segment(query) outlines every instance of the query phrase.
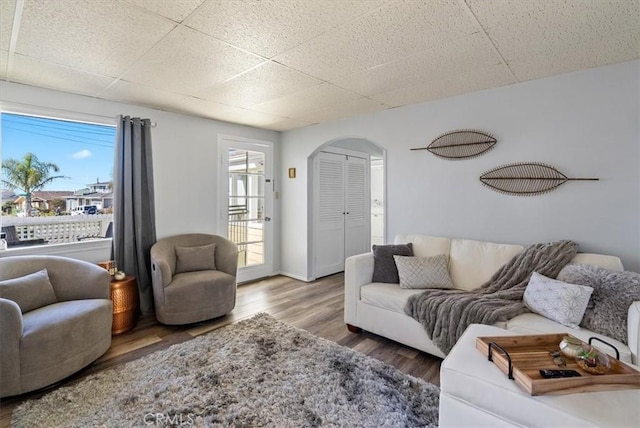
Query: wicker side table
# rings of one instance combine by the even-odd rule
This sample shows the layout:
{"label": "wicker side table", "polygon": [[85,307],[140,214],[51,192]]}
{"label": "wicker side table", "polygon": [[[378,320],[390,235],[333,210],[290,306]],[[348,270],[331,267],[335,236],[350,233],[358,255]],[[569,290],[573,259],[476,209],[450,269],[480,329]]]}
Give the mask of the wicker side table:
{"label": "wicker side table", "polygon": [[126,332],[134,328],[136,324],[138,312],[138,291],[135,276],[128,275],[122,280],[112,280],[110,293],[113,304],[113,315],[112,334],[114,335]]}

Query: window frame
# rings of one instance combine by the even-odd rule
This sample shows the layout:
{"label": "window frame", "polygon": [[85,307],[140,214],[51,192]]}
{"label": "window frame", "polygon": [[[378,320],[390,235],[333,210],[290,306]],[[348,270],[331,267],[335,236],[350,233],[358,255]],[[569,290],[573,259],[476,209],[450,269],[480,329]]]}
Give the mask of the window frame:
{"label": "window frame", "polygon": [[[72,242],[54,244],[36,245],[21,247],[8,248],[0,251],[0,258],[21,255],[57,255],[71,257],[86,260],[104,260],[103,254],[111,252],[112,238],[104,238],[99,240]],[[4,113],[48,119],[76,122],[105,126],[117,127],[117,118],[73,111],[68,110],[2,101],[0,105],[0,114]],[[0,215],[0,225],[2,225],[2,215]],[[2,144],[0,140],[0,153],[2,150]],[[2,120],[0,120],[0,131],[1,133]]]}

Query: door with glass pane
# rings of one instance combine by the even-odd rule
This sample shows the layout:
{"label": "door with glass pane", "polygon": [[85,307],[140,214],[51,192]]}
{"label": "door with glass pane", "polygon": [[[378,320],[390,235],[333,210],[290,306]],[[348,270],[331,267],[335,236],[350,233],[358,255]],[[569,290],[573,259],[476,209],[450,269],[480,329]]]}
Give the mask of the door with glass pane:
{"label": "door with glass pane", "polygon": [[238,247],[238,281],[241,282],[272,275],[272,228],[271,217],[272,213],[273,181],[271,174],[271,146],[266,143],[253,143],[225,137],[221,142],[221,153],[224,175],[223,181],[224,209],[222,216],[223,230]]}

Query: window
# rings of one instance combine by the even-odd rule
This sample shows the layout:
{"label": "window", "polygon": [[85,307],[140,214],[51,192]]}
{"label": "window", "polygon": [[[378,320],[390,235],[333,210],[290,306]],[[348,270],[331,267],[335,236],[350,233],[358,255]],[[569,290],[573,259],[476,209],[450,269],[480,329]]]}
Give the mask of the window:
{"label": "window", "polygon": [[229,175],[228,214],[228,238],[238,245],[239,255],[238,266],[242,267],[254,265],[264,264],[264,254],[263,250],[264,236],[263,225],[264,221],[265,177],[264,165],[266,157],[264,153],[231,148],[228,151]]}
{"label": "window", "polygon": [[112,179],[114,154],[115,126],[2,112],[0,117],[2,134],[2,232],[7,242],[8,248],[73,242],[110,237],[113,207]]}

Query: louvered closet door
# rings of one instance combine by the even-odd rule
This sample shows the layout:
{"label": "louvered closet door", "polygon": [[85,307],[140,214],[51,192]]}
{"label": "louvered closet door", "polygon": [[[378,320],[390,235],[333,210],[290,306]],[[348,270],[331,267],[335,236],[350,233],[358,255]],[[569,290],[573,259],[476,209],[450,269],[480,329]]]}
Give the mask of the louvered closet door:
{"label": "louvered closet door", "polygon": [[367,161],[363,158],[348,156],[346,160],[346,197],[345,202],[346,206],[345,227],[345,258],[369,251],[370,234],[369,229],[370,216],[368,195],[369,191],[369,184],[367,166]]}
{"label": "louvered closet door", "polygon": [[319,277],[332,274],[344,270],[344,244],[345,240],[344,199],[345,156],[328,153],[319,153],[314,160],[315,164],[314,170],[315,176],[314,180],[316,188],[314,193],[315,199],[315,276]]}

